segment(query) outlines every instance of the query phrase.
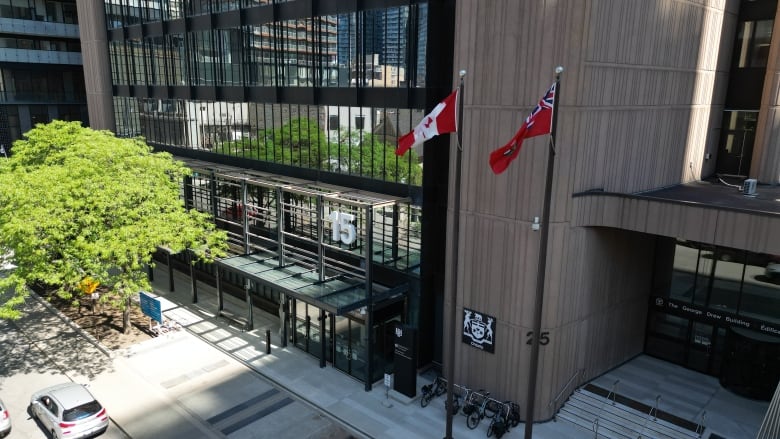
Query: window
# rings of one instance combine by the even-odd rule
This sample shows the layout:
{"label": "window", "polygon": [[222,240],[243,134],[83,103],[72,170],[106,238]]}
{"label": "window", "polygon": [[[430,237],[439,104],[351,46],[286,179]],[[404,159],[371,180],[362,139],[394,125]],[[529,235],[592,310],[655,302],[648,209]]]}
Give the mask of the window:
{"label": "window", "polygon": [[354,117],[355,121],[355,129],[359,130],[363,130],[364,128],[365,116],[363,115],[358,115]]}
{"label": "window", "polygon": [[772,34],[773,20],[763,20],[759,21],[748,21],[740,23],[738,33],[737,41],[735,47],[736,53],[734,58],[738,68],[766,67],[769,54],[769,50]]}
{"label": "window", "polygon": [[330,115],[328,121],[328,129],[332,131],[337,130],[338,130],[339,126],[339,116],[337,115]]}

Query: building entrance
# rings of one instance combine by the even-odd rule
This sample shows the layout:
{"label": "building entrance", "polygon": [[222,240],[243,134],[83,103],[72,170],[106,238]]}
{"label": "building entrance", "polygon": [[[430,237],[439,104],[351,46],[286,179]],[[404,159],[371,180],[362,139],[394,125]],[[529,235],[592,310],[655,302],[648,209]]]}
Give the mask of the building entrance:
{"label": "building entrance", "polygon": [[[337,315],[299,300],[291,299],[290,306],[293,328],[289,333],[289,341],[299,348],[319,359],[322,366],[328,363],[361,381],[372,382],[382,378],[384,373],[393,372],[393,329],[397,323],[402,321],[403,301],[395,301],[373,310],[372,331],[366,331],[368,309],[361,309],[342,315]],[[369,342],[373,352],[369,353]],[[373,363],[369,369],[369,358]],[[370,369],[372,377],[367,377]]]}
{"label": "building entrance", "polygon": [[770,400],[780,378],[780,338],[766,334],[735,327],[728,330],[725,343],[725,355],[722,371],[719,376],[721,385],[737,394],[751,398],[763,400]]}

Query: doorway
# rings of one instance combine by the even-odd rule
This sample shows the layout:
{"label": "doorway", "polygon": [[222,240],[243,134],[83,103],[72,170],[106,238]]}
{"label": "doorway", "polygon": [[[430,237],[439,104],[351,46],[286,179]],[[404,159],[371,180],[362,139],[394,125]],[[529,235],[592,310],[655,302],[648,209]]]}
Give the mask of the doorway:
{"label": "doorway", "polygon": [[747,177],[750,170],[758,111],[724,111],[723,129],[717,157],[716,170],[717,175],[735,177]]}

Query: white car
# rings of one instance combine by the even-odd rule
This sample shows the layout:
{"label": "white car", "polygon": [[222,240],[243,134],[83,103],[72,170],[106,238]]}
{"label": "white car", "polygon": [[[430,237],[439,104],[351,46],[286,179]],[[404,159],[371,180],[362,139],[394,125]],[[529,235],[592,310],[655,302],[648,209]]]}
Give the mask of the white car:
{"label": "white car", "polygon": [[11,423],[10,415],[6,406],[1,399],[0,402],[0,439],[10,434],[12,426]]}
{"label": "white car", "polygon": [[30,414],[38,420],[50,435],[51,439],[62,439],[92,437],[104,433],[108,427],[109,419],[106,410],[92,395],[85,386],[75,383],[65,383],[43,389],[32,394],[30,404]]}

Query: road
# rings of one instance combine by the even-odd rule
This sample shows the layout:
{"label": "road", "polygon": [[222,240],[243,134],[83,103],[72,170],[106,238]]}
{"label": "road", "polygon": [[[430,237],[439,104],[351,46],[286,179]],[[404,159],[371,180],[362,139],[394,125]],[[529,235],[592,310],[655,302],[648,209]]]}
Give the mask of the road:
{"label": "road", "polygon": [[30,297],[25,304],[26,315],[16,322],[0,321],[0,397],[8,405],[13,425],[12,438],[41,438],[47,436],[27,412],[30,394],[37,389],[53,384],[70,381],[88,384],[91,391],[106,408],[112,421],[107,432],[101,438],[167,439],[272,437],[276,439],[320,438],[325,437],[339,439],[353,437],[335,421],[264,378],[230,356],[183,330],[147,341],[114,353],[112,359],[38,299]]}
{"label": "road", "polygon": [[[43,336],[36,340],[27,337],[14,322],[0,320],[0,391],[0,396],[8,407],[12,421],[12,433],[10,438],[41,438],[47,436],[36,421],[32,419],[27,410],[31,393],[38,389],[63,382],[73,381],[73,377],[69,375],[74,369],[62,368],[58,362],[46,355],[46,347],[57,340],[49,336]],[[101,437],[109,439],[125,439],[129,437],[111,421],[108,431]],[[109,366],[110,361],[100,361],[99,356],[86,360],[85,365],[94,366],[97,373]],[[63,342],[68,343],[66,337]]]}

